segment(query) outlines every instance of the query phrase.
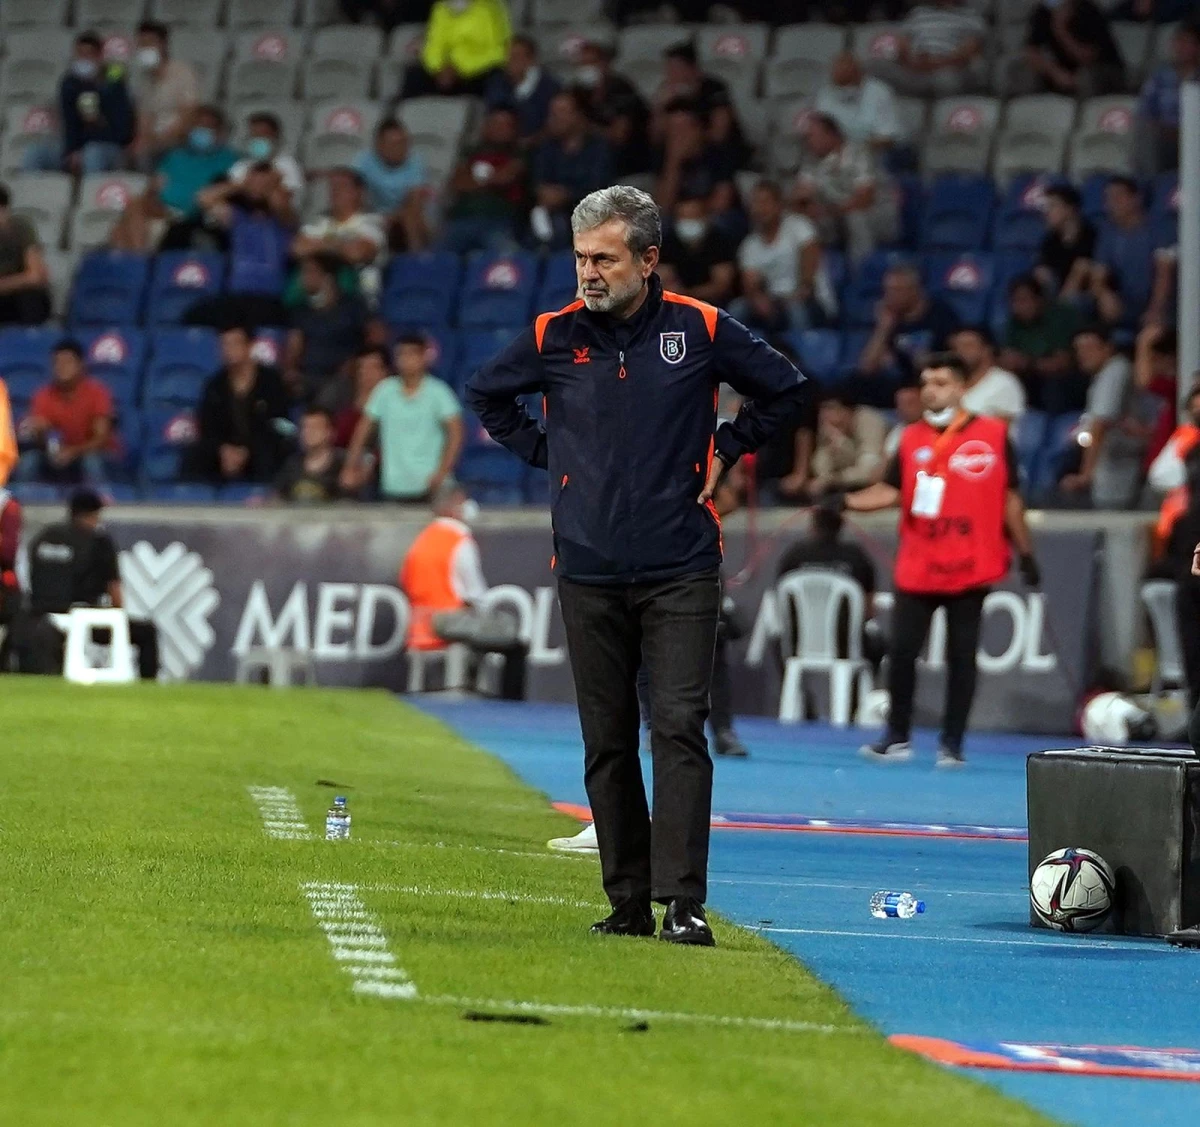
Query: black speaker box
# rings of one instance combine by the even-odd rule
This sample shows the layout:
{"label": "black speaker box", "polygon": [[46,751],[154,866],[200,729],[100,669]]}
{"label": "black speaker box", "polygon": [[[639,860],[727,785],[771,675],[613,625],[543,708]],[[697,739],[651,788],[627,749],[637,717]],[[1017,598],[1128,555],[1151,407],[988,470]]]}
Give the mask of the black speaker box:
{"label": "black speaker box", "polygon": [[[1112,923],[1118,933],[1160,937],[1178,929],[1200,925],[1200,761],[1190,751],[1085,748],[1035,753],[1027,759],[1027,790],[1030,876],[1047,854],[1064,847],[1086,848],[1101,855],[1115,871],[1117,892]],[[1043,926],[1031,911],[1031,924]]]}

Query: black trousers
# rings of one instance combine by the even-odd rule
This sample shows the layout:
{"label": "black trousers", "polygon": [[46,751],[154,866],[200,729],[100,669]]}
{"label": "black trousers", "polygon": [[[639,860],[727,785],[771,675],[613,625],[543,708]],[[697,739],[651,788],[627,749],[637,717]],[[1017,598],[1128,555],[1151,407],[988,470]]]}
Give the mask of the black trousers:
{"label": "black trousers", "polygon": [[[712,765],[705,736],[720,599],[720,578],[715,571],[653,583],[601,587],[560,580],[559,593],[585,749],[585,782],[598,839],[605,892],[614,906],[633,899],[666,901],[683,896],[705,900],[712,787]],[[653,773],[653,822],[650,817],[639,759],[639,711],[636,682],[643,659],[649,676]]]}
{"label": "black trousers", "polygon": [[[719,625],[715,646],[708,723],[714,734],[733,730],[732,686],[728,660],[728,641]],[[642,723],[649,728],[651,722],[651,710],[648,672],[643,664],[638,674],[637,689]]]}
{"label": "black trousers", "polygon": [[947,682],[941,737],[947,747],[961,749],[976,686],[976,661],[984,598],[988,592],[986,588],[978,588],[955,595],[919,595],[899,591],[895,592],[891,624],[892,640],[890,651],[889,687],[890,699],[889,738],[906,741],[910,736],[916,680],[916,661],[926,640],[933,615],[940,606],[946,608],[947,644],[946,650]]}

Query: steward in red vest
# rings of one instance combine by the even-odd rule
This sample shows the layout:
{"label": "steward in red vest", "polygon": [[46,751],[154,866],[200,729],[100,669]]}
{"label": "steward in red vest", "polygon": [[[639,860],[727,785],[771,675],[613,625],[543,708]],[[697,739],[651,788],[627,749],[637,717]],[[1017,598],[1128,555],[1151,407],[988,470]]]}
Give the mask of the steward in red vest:
{"label": "steward in red vest", "polygon": [[921,374],[922,419],[905,428],[898,450],[880,482],[843,498],[846,509],[859,513],[899,506],[901,511],[895,567],[889,675],[890,709],[888,729],[879,742],[862,748],[864,756],[881,762],[911,758],[910,736],[917,660],[936,610],[945,607],[947,622],[947,691],[937,766],[954,767],[963,765],[962,744],[976,684],[976,658],[984,598],[992,585],[1008,574],[1013,547],[1019,553],[1021,574],[1032,589],[1041,582],[1020,496],[1016,457],[1004,422],[971,415],[960,407],[968,373],[961,359],[950,352],[931,356]]}

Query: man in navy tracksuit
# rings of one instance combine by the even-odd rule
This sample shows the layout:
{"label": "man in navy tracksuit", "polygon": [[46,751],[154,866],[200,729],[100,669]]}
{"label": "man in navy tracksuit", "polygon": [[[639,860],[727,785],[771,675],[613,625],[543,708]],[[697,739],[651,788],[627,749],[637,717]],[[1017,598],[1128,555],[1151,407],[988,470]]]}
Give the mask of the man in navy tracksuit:
{"label": "man in navy tracksuit", "polygon": [[[661,939],[710,946],[714,941],[704,915],[713,772],[705,735],[720,598],[721,536],[711,496],[723,469],[760,446],[800,402],[803,379],[790,362],[721,310],[663,290],[655,271],[662,234],[658,207],[644,191],[618,186],[592,193],[577,206],[571,220],[582,300],[544,315],[470,380],[465,398],[492,436],[532,465],[550,470],[554,562],[585,747],[585,780],[597,831],[604,885],[614,911],[592,929],[605,934],[654,935],[653,899],[668,905]],[[650,677],[654,803],[651,823],[638,757],[639,723],[636,676],[643,660]],[[717,390],[726,381],[748,400],[734,421],[715,429]],[[516,398],[534,392],[545,396],[545,427],[532,419]]]}

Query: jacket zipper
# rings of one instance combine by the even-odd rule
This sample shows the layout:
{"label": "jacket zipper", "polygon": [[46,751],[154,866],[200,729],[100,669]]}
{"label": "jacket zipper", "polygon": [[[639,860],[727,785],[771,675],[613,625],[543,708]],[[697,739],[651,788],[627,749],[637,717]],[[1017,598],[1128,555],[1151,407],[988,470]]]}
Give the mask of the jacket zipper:
{"label": "jacket zipper", "polygon": [[624,380],[627,375],[624,363],[625,358],[623,351],[619,351],[619,361],[620,365],[618,375],[619,379]]}

